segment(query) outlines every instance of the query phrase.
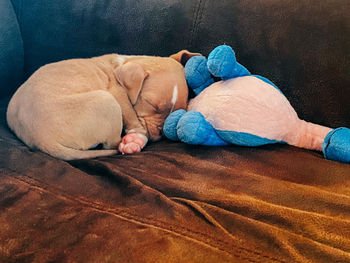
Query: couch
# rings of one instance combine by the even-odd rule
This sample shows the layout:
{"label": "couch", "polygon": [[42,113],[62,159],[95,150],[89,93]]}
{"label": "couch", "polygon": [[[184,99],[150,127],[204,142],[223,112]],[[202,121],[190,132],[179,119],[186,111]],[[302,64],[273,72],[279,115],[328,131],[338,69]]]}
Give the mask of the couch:
{"label": "couch", "polygon": [[0,7],[0,231],[0,262],[350,262],[350,165],[324,159],[321,153],[279,144],[253,148],[233,146],[215,147],[193,146],[167,140],[149,144],[141,153],[65,162],[28,148],[8,128],[5,116],[8,100],[18,87],[37,69],[44,64],[64,59],[89,57],[109,53],[158,55],[167,56],[183,49],[207,55],[215,46],[226,43],[236,50],[238,60],[252,72],[267,77],[277,84],[296,110],[300,118],[331,127],[350,126],[350,13],[348,0],[254,0],[166,0],[60,0],[0,0]]}

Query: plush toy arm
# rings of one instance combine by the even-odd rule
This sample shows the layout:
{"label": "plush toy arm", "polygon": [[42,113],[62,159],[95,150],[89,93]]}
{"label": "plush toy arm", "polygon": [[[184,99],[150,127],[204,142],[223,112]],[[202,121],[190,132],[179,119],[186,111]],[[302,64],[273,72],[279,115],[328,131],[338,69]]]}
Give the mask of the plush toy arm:
{"label": "plush toy arm", "polygon": [[179,139],[183,142],[194,145],[198,145],[217,146],[226,145],[228,144],[219,137],[210,123],[206,121],[202,114],[198,112],[194,111],[190,111],[183,115],[180,119],[177,125],[177,134]]}
{"label": "plush toy arm", "polygon": [[235,53],[231,47],[226,45],[222,45],[215,48],[209,55],[207,65],[210,73],[216,77],[219,77],[225,80],[237,77],[247,76],[252,74],[243,66],[237,62],[236,58]]}
{"label": "plush toy arm", "polygon": [[220,138],[216,133],[213,127],[206,121],[201,113],[193,111],[186,112],[183,108],[170,114],[165,121],[163,128],[164,135],[169,139],[175,141],[181,141],[189,144],[200,145],[227,145],[227,143]]}
{"label": "plush toy arm", "polygon": [[188,86],[198,95],[199,93],[214,82],[209,71],[207,67],[207,59],[203,56],[195,56],[193,57],[187,61],[185,68],[185,75]]}
{"label": "plush toy arm", "polygon": [[181,109],[180,109],[171,113],[166,119],[163,126],[163,132],[166,137],[171,140],[175,141],[179,141],[179,139],[177,133],[177,127],[178,123],[181,118],[186,112],[185,110]]}

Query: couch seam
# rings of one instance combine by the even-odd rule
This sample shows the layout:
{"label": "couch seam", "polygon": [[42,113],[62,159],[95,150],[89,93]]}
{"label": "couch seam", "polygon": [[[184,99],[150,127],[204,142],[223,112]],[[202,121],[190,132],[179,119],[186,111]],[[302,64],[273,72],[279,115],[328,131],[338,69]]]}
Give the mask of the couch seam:
{"label": "couch seam", "polygon": [[188,43],[189,48],[192,48],[193,43],[195,35],[197,28],[198,23],[198,19],[203,0],[198,0],[197,5],[195,7],[192,15],[194,19],[192,24],[192,28],[190,32],[190,35]]}
{"label": "couch seam", "polygon": [[[49,190],[39,185],[42,184],[47,187],[55,188],[39,180],[28,175],[24,178],[28,178],[40,184],[33,183],[21,178],[23,175],[14,175],[12,178],[16,179],[21,182],[29,185],[33,188],[47,192],[57,198],[64,199],[72,202],[76,202],[85,207],[104,213],[110,214],[131,222],[142,224],[163,230],[178,236],[189,239],[214,249],[217,249],[230,255],[230,256],[234,256],[250,262],[259,262],[261,261],[248,255],[253,254],[266,260],[267,259],[277,262],[284,263],[285,261],[267,255],[261,254],[261,252],[241,247],[219,239],[215,240],[206,234],[188,229],[182,226],[174,225],[174,228],[169,227],[169,225],[159,220],[155,220],[151,218],[141,217],[117,208],[110,208],[103,206],[103,205],[81,197],[74,197],[66,193],[60,189],[55,189],[59,193],[55,193],[52,189]],[[214,242],[214,245],[196,238],[196,235]],[[234,248],[236,250],[229,251],[225,246]],[[247,253],[248,258],[240,254],[245,252]],[[10,172],[17,174],[14,170]]]}

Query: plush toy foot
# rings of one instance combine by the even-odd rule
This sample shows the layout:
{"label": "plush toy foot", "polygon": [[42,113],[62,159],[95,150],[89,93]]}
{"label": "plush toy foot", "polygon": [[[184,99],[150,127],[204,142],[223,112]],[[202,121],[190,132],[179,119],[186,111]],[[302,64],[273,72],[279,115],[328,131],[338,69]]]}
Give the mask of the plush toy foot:
{"label": "plush toy foot", "polygon": [[322,146],[323,151],[325,158],[332,160],[346,163],[350,163],[350,129],[342,127],[334,130],[327,134],[323,143]]}
{"label": "plush toy foot", "polygon": [[198,145],[205,145],[212,146],[227,145],[227,143],[220,138],[216,133],[214,129],[209,122],[207,122],[202,114],[198,112],[194,111],[190,111],[183,115],[179,121],[177,127],[177,133],[178,137],[181,141],[189,144]]}
{"label": "plush toy foot", "polygon": [[214,81],[212,78],[210,73],[207,68],[207,60],[205,57],[201,56],[195,56],[193,57],[187,61],[185,69],[185,74],[187,83],[190,88],[198,95],[202,90],[211,85]]}
{"label": "plush toy foot", "polygon": [[177,133],[177,126],[180,119],[186,112],[185,110],[181,109],[179,110],[177,110],[171,113],[166,119],[163,126],[163,132],[165,136],[169,139],[174,141],[178,141],[179,139]]}
{"label": "plush toy foot", "polygon": [[215,77],[219,77],[225,80],[237,77],[251,75],[249,71],[243,66],[236,61],[235,53],[231,47],[226,45],[222,45],[215,48],[209,55],[208,59],[207,66],[211,74],[215,76]]}

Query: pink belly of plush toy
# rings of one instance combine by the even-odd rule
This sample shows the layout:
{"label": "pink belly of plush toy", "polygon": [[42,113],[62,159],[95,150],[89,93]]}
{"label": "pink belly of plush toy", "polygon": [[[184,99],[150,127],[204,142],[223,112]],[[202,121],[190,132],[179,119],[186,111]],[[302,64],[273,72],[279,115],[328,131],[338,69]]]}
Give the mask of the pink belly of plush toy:
{"label": "pink belly of plush toy", "polygon": [[215,129],[225,131],[230,131],[248,133],[272,140],[283,141],[289,144],[301,147],[318,150],[322,150],[322,143],[325,137],[332,129],[300,120],[295,111],[283,94],[278,91],[275,87],[253,76],[245,76],[223,81],[216,82],[202,92],[189,103],[188,110],[200,111],[209,123],[210,122]]}

